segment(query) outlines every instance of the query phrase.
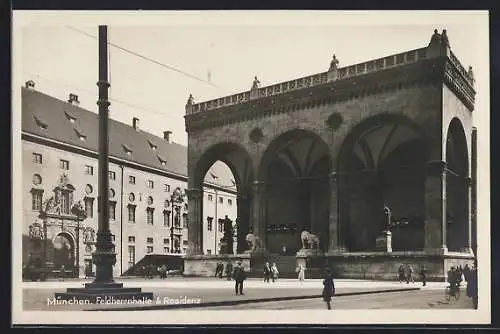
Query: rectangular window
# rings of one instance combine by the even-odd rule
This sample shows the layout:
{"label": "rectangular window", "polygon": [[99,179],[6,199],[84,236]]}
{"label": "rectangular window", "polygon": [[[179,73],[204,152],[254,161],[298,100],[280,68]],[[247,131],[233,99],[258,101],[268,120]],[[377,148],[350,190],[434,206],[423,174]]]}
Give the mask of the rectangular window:
{"label": "rectangular window", "polygon": [[109,179],[112,180],[116,180],[116,173],[114,171],[110,171],[108,172],[109,174]]}
{"label": "rectangular window", "polygon": [[85,175],[92,175],[94,174],[94,170],[93,166],[87,165],[84,166]]}
{"label": "rectangular window", "polygon": [[207,255],[211,255],[211,250],[209,249],[206,251]]}
{"label": "rectangular window", "polygon": [[152,180],[148,180],[148,188],[153,189],[154,187],[154,182]]}
{"label": "rectangular window", "polygon": [[85,209],[87,217],[88,218],[93,218],[93,206],[94,198],[85,198]]}
{"label": "rectangular window", "polygon": [[170,192],[170,185],[169,184],[165,184],[164,187],[165,192]]}
{"label": "rectangular window", "polygon": [[149,253],[153,253],[153,246],[147,246],[146,253],[151,254]]}
{"label": "rectangular window", "polygon": [[129,176],[129,184],[135,184],[135,180],[136,181],[134,176]]}
{"label": "rectangular window", "polygon": [[163,247],[164,253],[169,253],[169,247]]}
{"label": "rectangular window", "polygon": [[135,264],[135,246],[128,246],[128,252],[129,257],[128,264],[129,268],[133,267]]}
{"label": "rectangular window", "polygon": [[183,214],[183,228],[188,228],[188,216],[187,214]]}
{"label": "rectangular window", "polygon": [[153,237],[147,237],[147,238],[146,242],[149,243],[153,243]]}
{"label": "rectangular window", "polygon": [[219,197],[219,203],[222,204],[223,202],[223,197]]}
{"label": "rectangular window", "polygon": [[163,211],[163,225],[166,227],[170,227],[170,211],[165,211],[167,210]]}
{"label": "rectangular window", "polygon": [[188,245],[188,240],[183,240],[183,245]]}
{"label": "rectangular window", "polygon": [[213,197],[210,193],[208,196],[208,200],[211,201],[213,201]]}
{"label": "rectangular window", "polygon": [[164,238],[163,240],[164,244],[170,244],[170,240],[168,238]]}
{"label": "rectangular window", "polygon": [[219,232],[223,232],[223,222],[219,220],[218,225],[218,230]]}
{"label": "rectangular window", "polygon": [[135,215],[136,207],[135,205],[128,205],[128,221],[131,223],[135,223],[136,219]]}
{"label": "rectangular window", "polygon": [[109,219],[111,220],[115,220],[116,218],[116,202],[109,202]]}
{"label": "rectangular window", "polygon": [[60,202],[61,212],[63,214],[69,214],[70,212],[70,208],[72,200],[72,193],[67,191],[57,190],[56,193],[56,202],[58,201]]}
{"label": "rectangular window", "polygon": [[128,242],[133,243],[135,242],[135,236],[129,236],[128,238]]}
{"label": "rectangular window", "polygon": [[232,206],[232,199],[228,199],[227,201],[229,206]]}
{"label": "rectangular window", "polygon": [[147,210],[147,224],[152,225],[154,224],[154,219],[153,221],[154,213],[154,208],[152,208],[148,207]]}
{"label": "rectangular window", "polygon": [[207,229],[208,231],[212,231],[213,227],[212,225],[212,221],[210,218],[207,222]]}
{"label": "rectangular window", "polygon": [[59,167],[62,169],[67,170],[69,170],[69,161],[61,159],[60,159],[59,163]]}
{"label": "rectangular window", "polygon": [[33,191],[32,194],[32,210],[36,211],[40,211],[42,208],[42,198],[43,192],[41,191]]}
{"label": "rectangular window", "polygon": [[33,163],[42,164],[42,155],[38,153],[33,153],[33,157],[32,159]]}

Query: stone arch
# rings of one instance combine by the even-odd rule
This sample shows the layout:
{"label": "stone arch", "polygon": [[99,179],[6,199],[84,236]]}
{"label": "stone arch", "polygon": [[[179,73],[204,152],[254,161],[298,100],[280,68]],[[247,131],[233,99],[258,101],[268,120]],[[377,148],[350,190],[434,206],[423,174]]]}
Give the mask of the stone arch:
{"label": "stone arch", "polygon": [[296,128],[279,134],[270,141],[260,160],[257,175],[257,180],[265,184],[265,214],[266,244],[270,253],[278,253],[284,246],[293,255],[300,247],[300,233],[304,228],[321,237],[323,247],[328,245],[329,232],[329,205],[330,191],[328,178],[332,165],[332,161],[328,145],[321,136],[310,130]]}
{"label": "stone arch", "polygon": [[56,235],[52,240],[53,250],[53,255],[54,269],[59,270],[63,264],[66,271],[74,272],[77,259],[76,258],[76,241],[74,237],[71,233],[67,232],[61,232]]}
{"label": "stone arch", "polygon": [[447,246],[450,251],[464,251],[468,246],[468,230],[470,222],[470,209],[469,186],[468,180],[469,172],[469,155],[464,127],[460,119],[455,117],[450,121],[446,135],[445,153],[447,166],[446,182],[447,204]]}
{"label": "stone arch", "polygon": [[[204,224],[208,223],[207,216],[203,209],[203,185],[205,177],[214,163],[219,161],[225,164],[231,172],[234,179],[234,184],[236,188],[237,196],[236,204],[237,216],[228,218],[237,224],[237,252],[243,251],[246,245],[245,236],[249,229],[250,223],[250,213],[249,186],[254,176],[253,164],[250,154],[244,147],[237,143],[233,142],[220,142],[211,146],[201,154],[200,158],[195,163],[192,175],[190,175],[190,187],[201,190],[201,200],[197,203],[189,203],[190,208],[198,208],[199,215],[195,218],[198,223],[196,227],[199,235],[198,240],[200,252],[205,252],[203,245],[204,240],[211,245],[216,245],[221,236],[216,234],[213,237],[208,234],[204,235],[205,231]],[[218,219],[223,217],[214,217],[214,229],[217,230]],[[219,254],[219,249],[212,250],[212,254]],[[206,238],[214,238],[213,243]]]}
{"label": "stone arch", "polygon": [[339,218],[343,239],[346,247],[351,251],[371,251],[376,249],[375,240],[384,227],[382,208],[386,205],[392,210],[393,236],[393,250],[419,250],[424,248],[424,224],[423,213],[425,209],[425,164],[428,154],[428,142],[425,132],[419,125],[403,115],[395,114],[380,114],[366,119],[353,126],[341,145],[337,159],[337,170],[339,189]]}

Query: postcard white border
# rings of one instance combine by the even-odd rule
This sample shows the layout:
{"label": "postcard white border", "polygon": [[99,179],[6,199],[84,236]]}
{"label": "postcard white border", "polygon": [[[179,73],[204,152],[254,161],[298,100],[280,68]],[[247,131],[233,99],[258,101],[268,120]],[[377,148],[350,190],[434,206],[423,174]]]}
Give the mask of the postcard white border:
{"label": "postcard white border", "polygon": [[13,11],[13,89],[12,129],[13,133],[12,156],[13,177],[12,237],[13,245],[13,299],[12,318],[14,324],[169,324],[177,325],[190,324],[271,324],[275,323],[286,324],[443,324],[486,324],[491,322],[490,271],[490,219],[489,104],[489,66],[483,76],[475,79],[481,82],[482,110],[476,110],[474,114],[478,128],[478,223],[478,256],[480,260],[479,275],[479,310],[341,310],[329,311],[325,310],[305,311],[299,310],[233,311],[229,314],[223,311],[188,310],[184,311],[166,311],[118,312],[22,311],[21,273],[22,253],[19,246],[22,241],[21,223],[22,215],[20,186],[22,169],[20,131],[21,125],[20,88],[23,84],[21,76],[22,27],[67,25],[78,26],[96,26],[100,24],[130,26],[156,26],[160,25],[185,26],[207,26],[262,25],[271,26],[310,25],[410,25],[433,24],[440,26],[460,24],[476,25],[483,33],[477,36],[477,43],[484,51],[481,62],[489,65],[489,19],[487,11],[318,11],[232,11],[178,12],[156,11],[152,12],[116,11],[107,12],[85,11],[80,12],[62,11]]}

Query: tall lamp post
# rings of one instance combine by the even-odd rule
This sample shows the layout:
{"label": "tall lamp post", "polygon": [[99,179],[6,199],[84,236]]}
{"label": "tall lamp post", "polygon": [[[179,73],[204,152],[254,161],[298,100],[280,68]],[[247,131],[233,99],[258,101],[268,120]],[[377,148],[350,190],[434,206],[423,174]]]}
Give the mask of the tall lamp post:
{"label": "tall lamp post", "polygon": [[123,283],[118,283],[113,280],[113,267],[116,262],[116,255],[112,235],[109,228],[109,177],[108,173],[109,169],[109,147],[108,124],[109,112],[108,108],[110,104],[108,96],[108,91],[110,84],[108,81],[108,37],[106,25],[100,25],[99,30],[99,79],[97,84],[99,89],[99,97],[97,103],[99,107],[99,173],[98,177],[99,189],[99,203],[101,208],[98,218],[98,228],[96,246],[96,250],[92,255],[93,261],[96,265],[96,276],[94,282],[85,284],[85,288],[69,289],[64,293],[55,293],[56,299],[72,299],[89,300],[91,303],[101,299],[153,299],[153,293],[141,292],[141,288],[123,288]]}

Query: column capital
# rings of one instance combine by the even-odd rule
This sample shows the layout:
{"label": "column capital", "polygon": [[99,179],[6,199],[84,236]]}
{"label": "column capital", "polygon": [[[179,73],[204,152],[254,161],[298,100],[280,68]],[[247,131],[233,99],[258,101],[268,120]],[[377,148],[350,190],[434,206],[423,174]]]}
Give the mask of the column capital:
{"label": "column capital", "polygon": [[261,192],[265,190],[265,187],[266,185],[264,181],[253,181],[252,184],[252,188],[254,192]]}
{"label": "column capital", "polygon": [[446,161],[438,160],[427,161],[426,166],[427,174],[445,174],[447,165]]}
{"label": "column capital", "polygon": [[186,190],[186,193],[189,201],[189,199],[193,199],[195,200],[201,198],[202,193],[201,189],[195,188],[190,188]]}

